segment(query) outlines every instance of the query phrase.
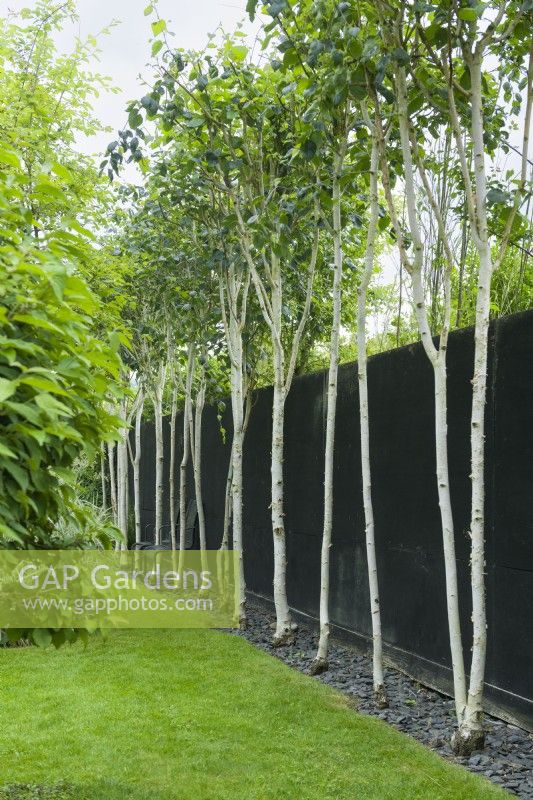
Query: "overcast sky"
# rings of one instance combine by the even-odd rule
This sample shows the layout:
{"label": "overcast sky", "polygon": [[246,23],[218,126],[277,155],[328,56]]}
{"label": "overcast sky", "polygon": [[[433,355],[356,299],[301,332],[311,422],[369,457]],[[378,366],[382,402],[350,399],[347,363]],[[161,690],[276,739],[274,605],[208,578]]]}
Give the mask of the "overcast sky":
{"label": "overcast sky", "polygon": [[[101,52],[100,63],[95,65],[94,70],[112,77],[115,86],[120,89],[120,94],[104,94],[94,100],[96,114],[104,124],[109,125],[115,130],[123,127],[126,117],[124,110],[128,100],[141,97],[143,93],[140,75],[150,76],[150,69],[145,67],[150,55],[151,20],[155,17],[145,17],[143,11],[150,0],[77,0],[80,21],[79,26],[66,28],[57,39],[60,50],[71,50],[76,34],[83,38],[90,34],[96,35],[115,20],[119,23],[111,29],[110,33],[99,38]],[[250,23],[245,12],[246,0],[158,0],[159,15],[168,21],[168,29],[176,34],[171,41],[178,47],[189,49],[203,48],[207,42],[207,35],[221,25],[228,31],[234,30],[239,22],[244,21],[244,30],[253,38],[259,27]],[[100,154],[110,140],[109,133],[103,133],[89,142],[80,142],[80,148],[87,152]],[[4,16],[10,10],[17,11],[32,4],[32,0],[0,0],[0,15]]]}

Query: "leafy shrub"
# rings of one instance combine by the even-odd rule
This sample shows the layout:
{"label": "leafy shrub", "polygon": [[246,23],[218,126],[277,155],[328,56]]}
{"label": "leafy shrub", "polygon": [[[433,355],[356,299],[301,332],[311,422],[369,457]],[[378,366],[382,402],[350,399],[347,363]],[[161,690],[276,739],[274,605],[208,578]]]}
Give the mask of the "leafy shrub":
{"label": "leafy shrub", "polygon": [[[94,318],[98,310],[97,302],[83,279],[76,273],[75,264],[82,247],[86,258],[87,243],[82,230],[73,222],[66,228],[49,233],[38,232],[38,224],[31,212],[31,198],[23,193],[24,178],[18,157],[10,148],[0,148],[0,547],[57,547],[58,522],[68,520],[70,539],[75,540],[74,529],[81,535],[87,524],[95,524],[89,508],[77,500],[74,464],[82,452],[93,458],[103,440],[117,438],[118,420],[106,410],[106,404],[113,404],[120,395],[120,362],[117,336],[104,343],[93,334]],[[35,179],[33,193],[42,202],[61,193],[61,186],[46,174]]]}

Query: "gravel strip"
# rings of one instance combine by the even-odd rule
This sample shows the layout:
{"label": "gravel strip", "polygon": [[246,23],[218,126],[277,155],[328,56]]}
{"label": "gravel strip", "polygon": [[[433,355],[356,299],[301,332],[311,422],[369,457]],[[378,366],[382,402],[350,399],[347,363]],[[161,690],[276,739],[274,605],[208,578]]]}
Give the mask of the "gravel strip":
{"label": "gravel strip", "polygon": [[[446,759],[463,765],[473,772],[479,773],[523,800],[533,800],[533,736],[522,729],[489,716],[486,717],[486,748],[467,758],[457,757],[452,754],[449,743],[455,716],[453,700],[439,693],[422,686],[396,670],[388,667],[385,672],[385,683],[390,705],[388,709],[378,710],[372,701],[372,663],[368,656],[358,654],[351,647],[330,640],[330,667],[328,672],[316,678],[349,696],[360,713],[368,714],[384,720],[399,730],[410,735]],[[249,624],[247,630],[234,632],[256,646],[304,673],[308,673],[317,648],[318,636],[312,629],[300,624],[296,633],[296,645],[274,649],[271,644],[274,615],[271,611],[251,598],[247,608]]]}

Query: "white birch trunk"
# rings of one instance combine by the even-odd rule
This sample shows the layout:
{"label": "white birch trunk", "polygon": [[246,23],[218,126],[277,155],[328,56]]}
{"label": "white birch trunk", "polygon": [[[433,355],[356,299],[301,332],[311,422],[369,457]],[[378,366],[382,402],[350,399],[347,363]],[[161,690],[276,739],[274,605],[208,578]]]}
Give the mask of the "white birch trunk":
{"label": "white birch trunk", "polygon": [[[123,550],[128,550],[128,528],[129,506],[128,462],[127,443],[125,439],[120,446],[121,476],[121,515],[122,519],[121,528],[124,539],[122,545]],[[128,435],[126,430],[125,436]]]}
{"label": "white birch trunk", "polygon": [[[233,436],[226,488],[224,528],[221,550],[229,548],[229,526],[232,519],[232,547],[238,554],[238,587],[237,596],[239,625],[243,629],[246,625],[246,591],[244,571],[243,534],[242,524],[243,510],[242,462],[244,437],[249,415],[248,400],[248,391],[245,391],[245,365],[242,334],[246,322],[250,275],[236,274],[234,263],[230,265],[220,284],[220,294],[223,319],[230,361],[230,376],[233,430]],[[228,313],[226,313],[226,295],[228,304]]]}
{"label": "white birch trunk", "polygon": [[423,346],[434,372],[435,438],[437,483],[443,540],[449,637],[454,685],[454,694],[457,718],[461,720],[466,700],[466,682],[460,620],[454,526],[449,479],[447,429],[447,385],[446,358],[451,309],[450,305],[452,257],[440,211],[433,196],[422,165],[419,166],[427,195],[437,220],[449,263],[445,279],[445,317],[438,351],[432,340],[422,279],[423,257],[423,247],[416,203],[416,192],[410,138],[405,71],[399,67],[397,85],[399,126],[405,177],[406,204],[410,229],[413,241],[414,255],[412,264],[407,265],[412,279],[414,309]]}
{"label": "white birch trunk", "polygon": [[470,679],[466,708],[453,742],[455,751],[468,754],[484,744],[483,717],[483,697],[487,634],[485,591],[485,493],[484,478],[485,456],[485,414],[490,303],[492,264],[486,210],[487,189],[485,159],[482,96],[482,55],[475,54],[470,60],[471,90],[471,123],[476,199],[477,235],[474,239],[479,255],[479,271],[476,307],[475,342],[471,428],[471,470],[472,492],[470,536],[471,540],[471,572],[473,639]]}
{"label": "white birch trunk", "polygon": [[176,549],[176,529],[177,511],[175,491],[175,475],[176,453],[176,429],[177,407],[177,388],[175,383],[172,388],[171,412],[170,425],[170,446],[169,469],[169,518],[170,528],[171,550]]}
{"label": "white birch trunk", "polygon": [[203,411],[205,404],[206,383],[205,376],[205,372],[203,372],[200,382],[200,386],[196,398],[194,422],[192,416],[192,402],[191,407],[190,423],[191,449],[193,460],[193,472],[198,519],[200,550],[206,551],[206,534],[205,517],[203,504],[202,481],[202,425]]}
{"label": "white birch trunk", "polygon": [[135,418],[135,450],[132,461],[134,492],[135,533],[135,542],[139,544],[142,540],[140,499],[140,473],[141,451],[141,433],[142,419],[144,404],[144,393],[142,387],[139,391],[138,403]]}
{"label": "white birch trunk", "polygon": [[121,429],[121,439],[117,446],[116,470],[117,510],[117,516],[118,526],[123,536],[123,542],[119,545],[117,541],[117,549],[127,550],[129,497],[128,496],[128,455],[127,444],[128,428],[126,408],[126,400],[121,403],[121,415],[123,422],[123,426]]}
{"label": "white birch trunk", "polygon": [[163,362],[159,368],[153,395],[154,411],[155,441],[155,543],[156,545],[160,545],[162,541],[163,509],[163,478],[164,456],[163,429],[163,398],[166,370],[166,366]]}
{"label": "white birch trunk", "polygon": [[242,520],[243,514],[243,471],[242,467],[243,455],[244,419],[243,376],[242,331],[236,329],[237,325],[230,322],[233,356],[234,363],[231,367],[233,434],[231,457],[232,461],[231,470],[231,508],[233,549],[238,552],[239,570],[239,623],[242,628],[246,623],[246,591],[244,571],[243,534]]}
{"label": "white birch trunk", "polygon": [[228,465],[225,492],[224,513],[223,530],[220,548],[220,550],[229,550],[229,537],[232,515],[232,495],[233,473],[233,440]]}
{"label": "white birch trunk", "polygon": [[179,547],[180,551],[185,550],[186,538],[187,481],[187,468],[189,459],[190,447],[189,427],[191,400],[192,383],[194,368],[194,348],[191,342],[188,346],[187,371],[185,390],[185,404],[183,418],[183,448],[182,457],[180,465],[180,489],[179,506],[180,510],[179,527]]}
{"label": "white birch trunk", "polygon": [[[117,526],[123,535],[123,515],[122,492],[122,442],[118,442],[116,448],[116,477],[115,475],[116,485],[117,511]],[[121,549],[122,545],[118,540],[115,543],[115,550]]]}
{"label": "white birch trunk", "polygon": [[285,381],[284,355],[281,343],[282,305],[282,288],[281,267],[279,257],[272,255],[272,306],[274,326],[276,333],[272,338],[274,364],[273,417],[271,455],[271,513],[273,536],[274,564],[273,590],[276,615],[276,626],[273,642],[274,646],[280,646],[292,642],[294,636],[292,626],[292,621],[287,597],[286,578],[286,539],[284,519],[284,484],[283,471],[284,449],[284,415],[286,394]]}
{"label": "white birch trunk", "polygon": [[377,142],[374,135],[371,154],[370,171],[370,214],[368,226],[364,271],[358,291],[357,338],[361,459],[366,546],[373,642],[373,687],[375,701],[379,707],[384,708],[388,705],[384,683],[380,599],[378,573],[375,542],[375,530],[371,483],[370,436],[367,367],[366,328],[366,312],[367,294],[374,267],[375,243],[379,213],[378,196],[378,180],[377,176],[378,160]]}
{"label": "white birch trunk", "polygon": [[333,237],[334,259],[333,298],[333,317],[330,346],[330,361],[328,379],[325,456],[324,499],[324,513],[321,555],[320,606],[320,633],[317,654],[312,664],[311,673],[316,675],[328,669],[328,649],[330,629],[329,615],[330,552],[332,536],[333,514],[333,480],[335,427],[338,375],[339,343],[341,316],[343,259],[341,237],[341,199],[340,180],[344,156],[344,149],[335,159],[332,193],[333,207]]}
{"label": "white birch trunk", "polygon": [[[248,265],[259,305],[271,335],[274,378],[273,397],[273,420],[271,458],[271,514],[273,534],[274,564],[273,590],[276,615],[276,627],[273,639],[273,646],[280,646],[294,642],[295,625],[292,621],[287,598],[286,583],[286,541],[284,520],[283,493],[284,411],[286,397],[291,385],[302,335],[310,313],[313,284],[319,245],[318,220],[317,208],[310,263],[307,278],[306,296],[299,324],[293,336],[288,367],[285,371],[285,355],[282,339],[282,312],[283,286],[280,258],[272,251],[268,271],[268,288],[258,272],[252,255],[251,244],[240,210],[238,199],[234,196],[235,209],[241,238],[242,251]],[[242,459],[242,455],[237,451],[236,459]],[[243,469],[236,464],[233,470]]]}
{"label": "white birch trunk", "polygon": [[115,455],[116,448],[115,443],[109,442],[107,447],[108,451],[109,479],[110,477],[110,497],[113,522],[118,528],[117,503],[116,476]]}
{"label": "white birch trunk", "polygon": [[101,484],[102,504],[101,503],[103,511],[107,510],[107,498],[106,475],[105,463],[106,459],[105,445],[103,441],[101,444],[100,461]]}

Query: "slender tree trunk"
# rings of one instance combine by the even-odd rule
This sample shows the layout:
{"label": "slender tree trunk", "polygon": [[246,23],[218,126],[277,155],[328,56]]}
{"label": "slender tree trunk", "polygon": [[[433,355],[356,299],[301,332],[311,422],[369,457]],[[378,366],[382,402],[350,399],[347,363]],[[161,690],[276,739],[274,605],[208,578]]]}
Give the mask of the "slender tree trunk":
{"label": "slender tree trunk", "polygon": [[358,291],[357,337],[361,458],[367,558],[373,640],[373,681],[374,697],[378,707],[383,708],[388,706],[387,696],[384,684],[380,600],[375,540],[375,531],[371,484],[370,439],[366,339],[366,308],[368,288],[374,268],[375,243],[379,213],[377,167],[378,158],[377,145],[374,137],[371,155],[370,172],[370,215],[368,227],[364,271]]}
{"label": "slender tree trunk", "polygon": [[163,430],[163,399],[166,371],[166,366],[163,362],[160,366],[154,389],[154,409],[155,443],[156,447],[155,462],[155,545],[161,545],[162,539],[163,515],[163,483],[164,453]]}
{"label": "slender tree trunk", "polygon": [[338,375],[339,340],[341,317],[343,256],[341,238],[341,198],[340,181],[344,156],[344,149],[336,158],[332,190],[333,214],[334,275],[333,284],[333,320],[331,334],[327,405],[325,456],[324,507],[323,533],[321,555],[320,612],[320,632],[318,650],[311,668],[312,674],[318,674],[328,669],[328,649],[330,628],[329,621],[329,586],[330,554],[333,520],[333,492],[335,427]]}
{"label": "slender tree trunk", "polygon": [[187,373],[185,388],[185,403],[183,419],[183,451],[180,466],[180,491],[179,506],[180,510],[179,529],[180,536],[179,545],[180,552],[185,550],[186,540],[187,481],[187,468],[189,459],[190,447],[189,424],[190,418],[191,398],[192,384],[194,369],[194,346],[190,342],[188,346]]}
{"label": "slender tree trunk", "polygon": [[200,550],[206,550],[206,534],[205,517],[203,504],[202,481],[202,425],[203,411],[205,403],[206,381],[204,372],[200,380],[200,386],[196,398],[195,413],[193,422],[192,407],[191,402],[190,426],[191,448],[193,460],[193,471],[198,518]]}
{"label": "slender tree trunk", "polygon": [[117,514],[118,526],[123,536],[123,541],[119,547],[117,542],[117,549],[127,549],[128,523],[128,457],[127,444],[128,428],[126,408],[126,401],[123,401],[121,407],[121,415],[124,424],[121,430],[121,439],[117,446],[116,472],[117,476]]}
{"label": "slender tree trunk", "polygon": [[[422,279],[423,257],[423,247],[416,203],[416,190],[410,136],[405,71],[399,67],[397,77],[398,119],[404,168],[406,206],[414,252],[413,261],[409,261],[398,237],[400,254],[411,275],[414,308],[423,347],[434,371],[435,435],[437,484],[442,527],[449,634],[453,673],[456,714],[461,718],[466,700],[466,682],[461,634],[454,530],[448,466],[446,353],[451,311],[451,274],[453,258],[446,235],[442,214],[431,188],[422,162],[418,159],[418,167],[431,208],[437,220],[448,263],[444,283],[445,307],[443,324],[438,351],[432,340]],[[384,151],[381,155],[385,192],[397,237],[402,234],[395,214]]]}
{"label": "slender tree trunk", "polygon": [[233,361],[231,368],[233,431],[233,437],[231,457],[231,505],[233,549],[238,552],[239,566],[239,623],[242,628],[246,625],[246,589],[244,571],[243,531],[242,521],[243,515],[243,471],[242,467],[243,453],[244,421],[243,374],[242,331],[237,329],[237,322],[229,323],[232,330],[232,339]]}
{"label": "slender tree trunk", "polygon": [[101,484],[101,488],[102,500],[101,505],[103,510],[107,510],[107,497],[106,476],[106,472],[105,463],[106,459],[105,446],[104,442],[101,443],[100,464]]}
{"label": "slender tree trunk", "polygon": [[135,539],[136,543],[140,543],[142,539],[140,501],[140,473],[141,451],[141,431],[144,402],[144,393],[142,388],[138,390],[140,394],[136,411],[135,422],[135,450],[132,462],[133,471],[134,493],[135,532]]}
{"label": "slender tree trunk", "polygon": [[227,473],[225,493],[224,514],[223,531],[220,548],[221,550],[225,550],[229,549],[229,535],[232,516],[232,495],[233,473],[233,441],[229,460]]}
{"label": "slender tree trunk", "polygon": [[175,383],[172,388],[171,412],[170,425],[170,447],[169,470],[169,516],[170,528],[171,550],[176,549],[176,530],[177,510],[175,492],[175,475],[176,453],[176,429],[177,407],[177,388]]}
{"label": "slender tree trunk", "polygon": [[283,367],[281,363],[281,355],[279,351],[275,354],[276,366],[273,393],[273,421],[272,436],[271,489],[272,497],[271,510],[273,534],[274,558],[274,575],[273,584],[274,600],[276,611],[276,628],[273,642],[274,646],[280,646],[292,642],[294,637],[291,616],[287,598],[286,577],[286,540],[284,520],[284,491],[283,470],[284,448],[284,420],[285,390],[283,376]]}
{"label": "slender tree trunk", "polygon": [[406,197],[409,222],[415,250],[415,256],[412,268],[412,279],[414,308],[423,345],[434,371],[435,432],[437,485],[442,528],[449,635],[454,685],[454,694],[457,718],[461,720],[466,700],[466,682],[460,620],[454,526],[449,477],[447,427],[447,380],[446,361],[448,336],[451,314],[451,274],[453,258],[447,239],[442,213],[429,184],[423,165],[419,162],[419,168],[427,196],[438,223],[442,242],[445,247],[448,264],[444,286],[445,304],[443,325],[438,351],[433,343],[429,326],[422,279],[422,263],[419,255],[422,251],[421,236],[416,207],[416,193],[413,172],[407,104],[407,95],[404,69],[399,69],[398,93],[400,134],[406,175]]}
{"label": "slender tree trunk", "polygon": [[485,536],[484,532],[485,508],[484,468],[485,464],[485,413],[488,351],[488,342],[492,264],[486,210],[487,187],[486,178],[482,97],[482,57],[476,54],[469,62],[471,81],[471,121],[478,230],[475,239],[479,260],[478,287],[476,305],[475,343],[471,427],[471,466],[472,496],[470,533],[471,539],[471,568],[473,641],[469,688],[466,707],[458,730],[453,739],[454,750],[460,753],[470,753],[484,744],[483,716],[483,697],[487,634],[485,591]]}
{"label": "slender tree trunk", "polygon": [[466,208],[463,213],[464,217],[462,221],[461,230],[461,246],[459,267],[458,284],[457,308],[456,321],[456,327],[461,327],[463,308],[463,292],[464,274],[468,250],[468,223]]}
{"label": "slender tree trunk", "polygon": [[[123,535],[123,500],[122,489],[123,485],[122,476],[122,442],[118,442],[116,448],[116,485],[117,507],[117,526]],[[117,540],[115,543],[115,549],[118,550],[122,547],[121,543]]]}
{"label": "slender tree trunk", "polygon": [[[230,357],[230,377],[233,429],[233,436],[226,488],[224,527],[221,549],[228,549],[230,520],[232,519],[232,528],[233,550],[238,552],[238,588],[239,624],[243,629],[246,625],[246,604],[242,523],[243,507],[242,472],[243,442],[246,423],[244,381],[245,369],[242,334],[246,322],[248,295],[250,284],[250,276],[242,273],[238,277],[232,262],[220,283],[221,305],[228,349]],[[228,313],[226,313],[226,294],[228,303]]]}
{"label": "slender tree trunk", "polygon": [[[124,440],[120,445],[121,479],[121,528],[124,539],[122,545],[123,550],[128,550],[128,528],[129,506],[128,464],[127,442]],[[128,435],[126,430],[125,436]]]}
{"label": "slender tree trunk", "polygon": [[281,343],[282,309],[282,288],[281,267],[279,258],[273,254],[271,267],[272,277],[272,296],[273,334],[272,338],[274,375],[273,398],[273,417],[271,455],[271,513],[273,536],[274,564],[273,590],[276,613],[276,626],[273,642],[274,647],[291,643],[295,639],[287,596],[286,575],[287,558],[286,553],[286,536],[284,520],[284,480],[283,471],[284,449],[284,417],[286,396],[284,355]]}
{"label": "slender tree trunk", "polygon": [[115,454],[116,448],[115,443],[109,442],[108,447],[109,481],[110,479],[110,497],[113,521],[118,527],[117,502],[116,473],[115,462]]}
{"label": "slender tree trunk", "polygon": [[282,310],[283,288],[280,259],[272,248],[267,285],[260,276],[253,259],[251,243],[241,213],[238,200],[234,195],[234,206],[240,233],[242,250],[248,266],[258,302],[271,334],[273,354],[274,387],[273,398],[273,420],[271,462],[271,513],[274,548],[274,579],[273,584],[276,615],[276,628],[273,640],[274,647],[294,642],[295,625],[292,621],[287,598],[286,583],[286,544],[283,499],[284,410],[286,397],[291,385],[302,335],[310,313],[314,277],[319,246],[318,217],[318,207],[315,207],[315,229],[307,280],[306,297],[298,326],[293,336],[288,367],[285,376],[285,353],[282,338]]}

